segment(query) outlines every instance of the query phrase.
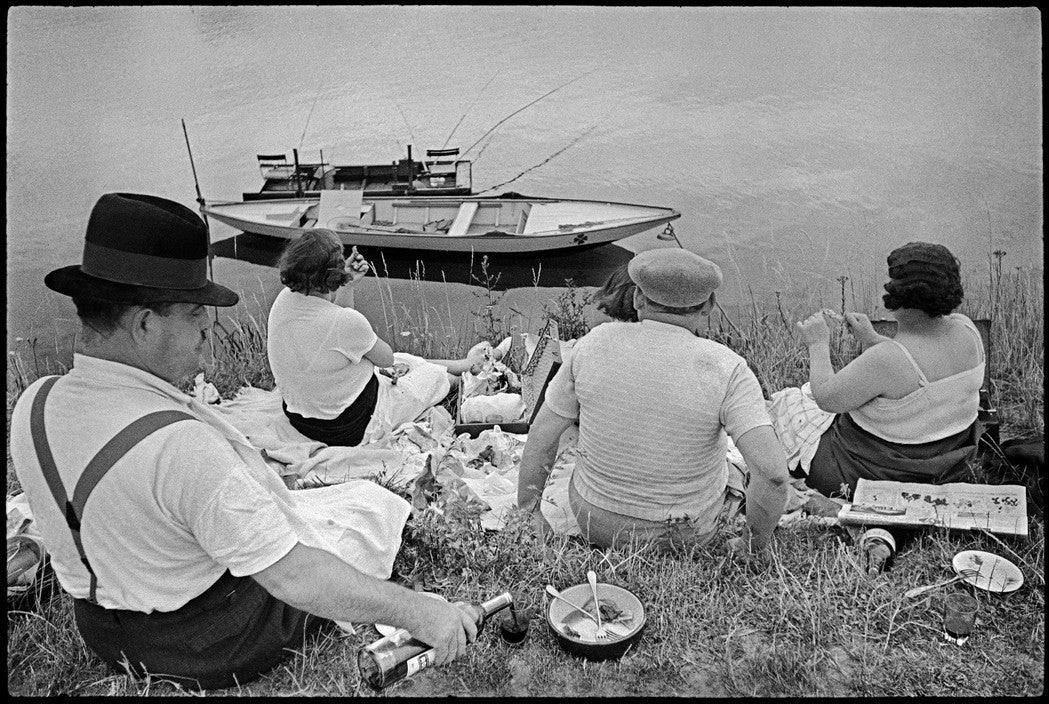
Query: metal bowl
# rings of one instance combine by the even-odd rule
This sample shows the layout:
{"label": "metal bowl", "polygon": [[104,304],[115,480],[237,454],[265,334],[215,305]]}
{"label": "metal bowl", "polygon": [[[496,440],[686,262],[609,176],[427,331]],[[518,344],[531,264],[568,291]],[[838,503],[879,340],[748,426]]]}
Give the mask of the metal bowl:
{"label": "metal bowl", "polygon": [[[645,610],[640,600],[630,591],[612,584],[598,583],[598,592],[602,600],[608,599],[615,602],[620,609],[632,612],[632,620],[627,624],[613,624],[608,631],[617,633],[609,640],[597,640],[583,636],[577,637],[565,632],[565,619],[572,619],[574,609],[555,599],[550,599],[546,612],[548,627],[561,647],[570,654],[593,661],[600,661],[620,658],[640,639],[646,623]],[[584,608],[594,598],[589,584],[577,584],[560,591],[561,596],[570,602]],[[579,619],[587,618],[580,614]]]}

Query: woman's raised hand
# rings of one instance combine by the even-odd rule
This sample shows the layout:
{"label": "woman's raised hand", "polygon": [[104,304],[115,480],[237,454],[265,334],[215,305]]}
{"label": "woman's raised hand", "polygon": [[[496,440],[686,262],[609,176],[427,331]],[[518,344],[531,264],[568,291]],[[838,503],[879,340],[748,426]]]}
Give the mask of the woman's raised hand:
{"label": "woman's raised hand", "polygon": [[356,246],[353,246],[350,257],[346,259],[345,269],[350,278],[349,283],[355,283],[366,276],[370,268],[367,262],[364,258],[358,251]]}
{"label": "woman's raised hand", "polygon": [[844,317],[851,330],[853,335],[861,345],[861,349],[865,350],[879,341],[881,337],[874,329],[872,324],[868,316],[862,313],[850,312],[846,312]]}
{"label": "woman's raised hand", "polygon": [[824,311],[818,311],[802,321],[796,323],[796,327],[801,335],[803,343],[808,346],[822,342],[829,342],[830,336],[830,330],[824,316]]}

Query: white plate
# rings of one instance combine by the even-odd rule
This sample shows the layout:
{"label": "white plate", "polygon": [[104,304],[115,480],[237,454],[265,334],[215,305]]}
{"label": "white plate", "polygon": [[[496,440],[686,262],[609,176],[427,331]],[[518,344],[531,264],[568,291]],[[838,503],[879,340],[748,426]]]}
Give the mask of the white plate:
{"label": "white plate", "polygon": [[[395,632],[399,628],[383,624],[375,624],[374,626],[377,631],[384,637],[388,636]],[[443,601],[447,601],[447,599],[441,595],[435,593],[419,592],[420,594]]]}
{"label": "white plate", "polygon": [[1022,573],[1018,567],[1008,560],[995,554],[982,551],[970,550],[958,553],[952,560],[952,565],[956,573],[960,574],[967,569],[978,570],[977,574],[964,577],[963,581],[984,590],[1000,593],[1016,591],[1023,583],[1024,579]]}

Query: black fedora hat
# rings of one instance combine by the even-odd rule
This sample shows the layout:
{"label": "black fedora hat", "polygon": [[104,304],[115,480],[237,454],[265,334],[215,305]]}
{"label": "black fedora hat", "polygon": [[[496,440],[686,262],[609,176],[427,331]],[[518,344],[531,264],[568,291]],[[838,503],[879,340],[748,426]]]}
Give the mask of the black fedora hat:
{"label": "black fedora hat", "polygon": [[59,268],[46,275],[44,281],[48,288],[68,296],[84,296],[125,303],[138,304],[164,302],[182,302],[218,306],[233,306],[240,298],[234,292],[207,279],[208,231],[203,221],[190,209],[176,202],[155,196],[125,193],[108,193],[96,202],[89,219],[81,264]]}

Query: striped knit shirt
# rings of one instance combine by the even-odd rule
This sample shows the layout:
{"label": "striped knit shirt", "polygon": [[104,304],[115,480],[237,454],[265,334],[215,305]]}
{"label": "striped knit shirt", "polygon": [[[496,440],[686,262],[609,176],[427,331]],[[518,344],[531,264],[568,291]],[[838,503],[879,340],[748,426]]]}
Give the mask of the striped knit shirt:
{"label": "striped knit shirt", "polygon": [[771,424],[759,383],[743,358],[721,344],[694,335],[682,327],[647,319],[638,323],[609,322],[599,325],[577,343],[547,388],[545,403],[555,414],[579,420],[579,457],[573,478],[580,496],[595,506],[631,517],[657,521],[687,517],[696,521],[698,526],[712,528],[724,496],[728,474],[726,459],[726,432],[735,440],[752,428]]}

